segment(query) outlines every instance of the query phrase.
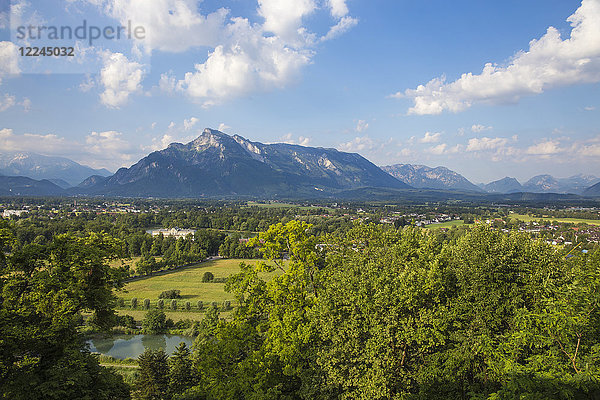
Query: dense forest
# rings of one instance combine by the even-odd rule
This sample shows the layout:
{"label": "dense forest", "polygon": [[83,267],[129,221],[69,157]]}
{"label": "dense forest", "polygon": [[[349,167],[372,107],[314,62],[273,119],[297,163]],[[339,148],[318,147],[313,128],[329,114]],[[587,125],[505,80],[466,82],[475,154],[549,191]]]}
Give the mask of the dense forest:
{"label": "dense forest", "polygon": [[[195,240],[152,238],[135,228],[154,224],[136,215],[88,218],[84,215],[37,225],[34,218],[0,222],[0,387],[3,398],[12,399],[554,399],[599,398],[600,386],[600,254],[596,251],[565,258],[567,251],[520,232],[505,232],[484,224],[438,232],[341,218],[335,229],[321,229],[289,216],[287,221],[276,223],[287,211],[268,211],[270,226],[242,243],[238,235],[223,235],[217,230],[198,230]],[[217,309],[210,309],[198,327],[192,349],[182,346],[169,358],[163,351],[148,351],[139,357],[139,374],[134,385],[127,385],[121,376],[100,365],[97,357],[86,350],[79,328],[84,311],[100,330],[117,324],[115,292],[131,272],[112,261],[135,254],[168,257],[169,248],[180,249],[174,253],[204,255],[219,251],[233,251],[235,257],[262,255],[263,261],[253,265],[241,263],[239,273],[228,279],[227,290],[237,299],[232,315],[223,319]],[[270,280],[261,279],[261,271],[277,271]],[[115,223],[119,217],[127,219],[127,223]],[[173,223],[184,221],[173,215]]]}

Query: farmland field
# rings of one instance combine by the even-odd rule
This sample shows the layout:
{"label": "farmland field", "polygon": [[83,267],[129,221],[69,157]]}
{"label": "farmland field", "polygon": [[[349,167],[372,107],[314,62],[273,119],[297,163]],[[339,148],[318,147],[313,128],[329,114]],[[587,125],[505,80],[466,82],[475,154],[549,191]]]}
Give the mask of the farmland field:
{"label": "farmland field", "polygon": [[[147,298],[154,304],[163,291],[173,289],[181,291],[180,307],[188,300],[195,305],[199,299],[205,303],[216,302],[221,303],[226,300],[234,300],[233,295],[224,291],[225,283],[202,283],[202,277],[205,272],[211,272],[215,278],[226,278],[233,274],[238,273],[240,261],[255,265],[256,260],[223,259],[204,262],[200,264],[134,280],[126,284],[123,290],[116,295],[129,303],[132,298],[137,298],[140,303]],[[164,303],[169,303],[168,298]],[[265,278],[270,274],[264,274]]]}
{"label": "farmland field", "polygon": [[526,222],[537,221],[541,220],[548,221],[556,221],[560,223],[570,223],[577,224],[582,223],[592,225],[600,225],[600,220],[587,219],[571,218],[546,217],[541,218],[529,215],[519,214],[510,214],[510,219],[517,219]]}
{"label": "farmland field", "polygon": [[441,223],[436,223],[425,226],[426,229],[430,229],[449,228],[455,226],[465,225],[463,220],[451,220],[453,221],[449,221]]}

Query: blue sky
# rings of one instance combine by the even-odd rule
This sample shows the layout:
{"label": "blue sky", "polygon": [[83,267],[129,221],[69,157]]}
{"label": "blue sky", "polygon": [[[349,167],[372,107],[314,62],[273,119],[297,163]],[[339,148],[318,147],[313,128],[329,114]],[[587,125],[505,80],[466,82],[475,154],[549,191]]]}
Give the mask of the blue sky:
{"label": "blue sky", "polygon": [[[65,156],[87,165],[115,170],[173,142],[188,142],[208,126],[263,142],[288,142],[360,153],[378,165],[410,163],[450,167],[474,182],[487,182],[510,175],[522,181],[541,173],[564,177],[580,173],[600,175],[600,0],[541,0],[492,2],[470,1],[297,0],[223,1],[165,0],[74,0],[0,1],[0,150]],[[129,24],[144,27],[145,38],[113,40],[55,40],[17,37],[18,26],[80,26],[83,22],[102,28]],[[75,57],[20,57],[19,46],[74,46]]]}

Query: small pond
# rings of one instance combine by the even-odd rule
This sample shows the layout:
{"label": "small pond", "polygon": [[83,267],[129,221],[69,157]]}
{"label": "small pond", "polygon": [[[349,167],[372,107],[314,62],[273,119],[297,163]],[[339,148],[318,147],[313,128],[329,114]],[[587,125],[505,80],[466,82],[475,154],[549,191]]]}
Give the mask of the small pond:
{"label": "small pond", "polygon": [[86,342],[89,345],[90,351],[99,353],[120,359],[131,358],[136,358],[148,348],[154,350],[162,348],[169,355],[173,353],[178,345],[183,341],[190,348],[194,340],[192,337],[175,335],[124,335],[115,335],[105,338],[97,338],[91,339]]}

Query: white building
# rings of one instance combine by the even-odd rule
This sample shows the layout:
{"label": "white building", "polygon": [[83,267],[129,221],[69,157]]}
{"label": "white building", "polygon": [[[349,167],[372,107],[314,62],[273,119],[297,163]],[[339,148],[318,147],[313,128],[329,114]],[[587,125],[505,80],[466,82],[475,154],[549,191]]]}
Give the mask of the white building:
{"label": "white building", "polygon": [[22,214],[30,212],[27,210],[4,210],[4,211],[2,215],[3,218],[9,218],[13,215],[17,216],[21,216]]}
{"label": "white building", "polygon": [[148,230],[147,233],[149,233],[153,236],[159,236],[161,233],[165,237],[171,236],[176,238],[176,239],[180,238],[184,238],[191,234],[191,235],[195,235],[196,230],[192,229],[186,229],[173,228],[169,229],[162,229]]}

